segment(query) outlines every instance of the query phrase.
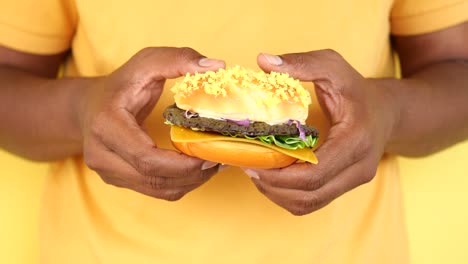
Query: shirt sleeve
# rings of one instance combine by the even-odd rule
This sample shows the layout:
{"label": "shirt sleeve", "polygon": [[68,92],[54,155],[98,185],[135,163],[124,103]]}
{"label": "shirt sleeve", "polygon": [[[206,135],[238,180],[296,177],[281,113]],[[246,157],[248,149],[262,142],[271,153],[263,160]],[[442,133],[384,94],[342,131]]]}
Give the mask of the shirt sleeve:
{"label": "shirt sleeve", "polygon": [[391,13],[390,21],[392,34],[397,35],[411,35],[428,33],[439,30],[462,23],[468,20],[468,0],[395,0]]}
{"label": "shirt sleeve", "polygon": [[0,0],[0,45],[24,52],[36,54],[54,54],[62,52],[70,48],[76,26],[77,18],[74,6],[73,0]]}

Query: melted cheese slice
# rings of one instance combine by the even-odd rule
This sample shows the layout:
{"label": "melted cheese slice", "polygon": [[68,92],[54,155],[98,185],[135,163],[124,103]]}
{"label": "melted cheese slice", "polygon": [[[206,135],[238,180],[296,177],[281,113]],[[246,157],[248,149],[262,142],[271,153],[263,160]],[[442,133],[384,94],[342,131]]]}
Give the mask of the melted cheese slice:
{"label": "melted cheese slice", "polygon": [[312,150],[308,148],[303,149],[291,150],[278,147],[274,145],[266,144],[260,141],[256,140],[251,140],[243,138],[239,138],[224,136],[219,134],[213,133],[199,132],[177,126],[171,126],[171,140],[175,142],[193,142],[216,141],[229,141],[240,142],[258,145],[268,148],[272,149],[279,152],[297,159],[315,164],[319,163],[318,162],[317,158]]}

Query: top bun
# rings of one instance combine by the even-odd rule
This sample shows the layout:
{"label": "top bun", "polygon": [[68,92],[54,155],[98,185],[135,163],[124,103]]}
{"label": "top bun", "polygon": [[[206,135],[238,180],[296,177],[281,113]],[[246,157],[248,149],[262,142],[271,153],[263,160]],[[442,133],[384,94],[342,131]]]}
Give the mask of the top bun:
{"label": "top bun", "polygon": [[286,73],[272,72],[268,74],[262,71],[256,72],[237,66],[230,68],[221,69],[216,72],[210,71],[202,74],[198,73],[191,75],[187,74],[183,80],[175,85],[171,90],[175,93],[175,101],[178,108],[195,112],[204,117],[222,119],[259,121],[271,124],[279,124],[287,122],[292,119],[297,120],[304,124],[308,114],[308,107],[311,102],[310,94],[298,81],[292,78]]}

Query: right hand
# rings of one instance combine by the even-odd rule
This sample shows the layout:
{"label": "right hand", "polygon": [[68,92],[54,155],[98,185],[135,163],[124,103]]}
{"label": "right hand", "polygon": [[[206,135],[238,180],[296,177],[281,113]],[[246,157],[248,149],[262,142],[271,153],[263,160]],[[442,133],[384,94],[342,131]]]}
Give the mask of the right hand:
{"label": "right hand", "polygon": [[91,169],[95,170],[106,183],[120,187],[131,189],[140,193],[164,200],[174,201],[179,199],[205,182],[218,171],[219,164],[188,156],[171,150],[160,149],[144,131],[142,126],[144,121],[156,104],[161,94],[166,79],[179,77],[187,73],[204,72],[225,67],[224,61],[207,59],[195,51],[189,48],[178,48],[162,47],[160,48],[145,48],[132,57],[127,63],[108,76],[92,79],[91,83],[85,93],[80,114],[80,120],[83,138],[83,153],[85,162]]}

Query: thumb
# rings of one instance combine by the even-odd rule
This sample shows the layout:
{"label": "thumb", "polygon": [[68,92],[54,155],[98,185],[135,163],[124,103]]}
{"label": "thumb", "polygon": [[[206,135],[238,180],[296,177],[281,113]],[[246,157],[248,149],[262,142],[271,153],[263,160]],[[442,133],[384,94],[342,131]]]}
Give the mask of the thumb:
{"label": "thumb", "polygon": [[257,63],[265,72],[271,72],[271,71],[288,73],[292,77],[304,81],[317,81],[327,79],[331,77],[331,72],[334,72],[333,59],[330,51],[324,50],[317,51],[314,51],[302,53],[292,53],[280,55],[274,55],[266,53],[260,53],[257,57]]}
{"label": "thumb", "polygon": [[207,58],[193,49],[189,48],[161,47],[150,47],[141,50],[136,54],[125,64],[117,71],[131,83],[137,83],[139,84],[157,81],[163,81],[166,79],[176,78],[189,73],[212,71],[225,67],[224,61],[220,60]]}

